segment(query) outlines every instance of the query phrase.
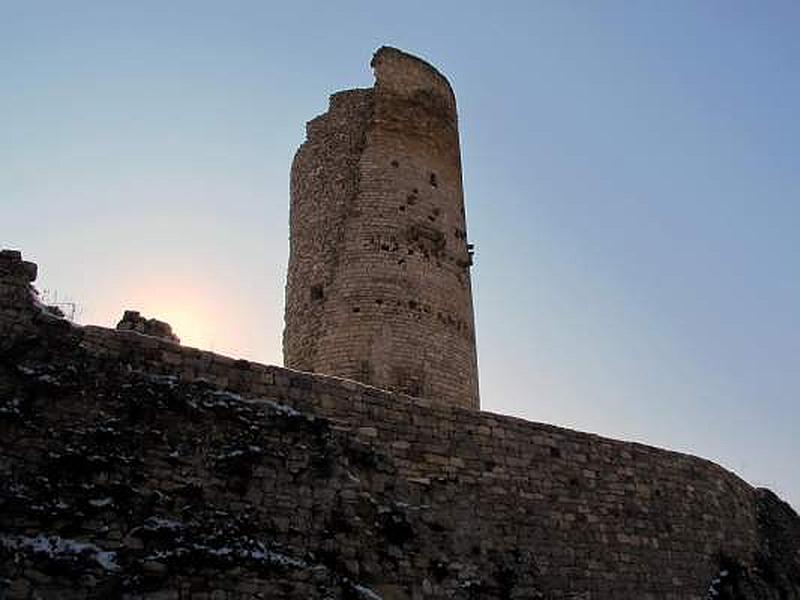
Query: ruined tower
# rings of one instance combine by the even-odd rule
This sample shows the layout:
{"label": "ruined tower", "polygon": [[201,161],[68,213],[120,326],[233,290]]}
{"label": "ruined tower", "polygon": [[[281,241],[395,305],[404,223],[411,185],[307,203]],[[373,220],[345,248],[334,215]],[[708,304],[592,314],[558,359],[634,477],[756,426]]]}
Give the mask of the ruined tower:
{"label": "ruined tower", "polygon": [[335,375],[425,398],[437,403],[477,409],[479,405],[476,351],[470,274],[471,254],[466,231],[457,114],[454,94],[446,78],[427,62],[393,48],[381,47],[371,59],[376,81],[373,88],[342,91],[331,95],[328,112],[307,123],[307,138],[295,155],[291,176],[290,253],[286,293],[285,327],[283,342],[285,366],[296,369]]}

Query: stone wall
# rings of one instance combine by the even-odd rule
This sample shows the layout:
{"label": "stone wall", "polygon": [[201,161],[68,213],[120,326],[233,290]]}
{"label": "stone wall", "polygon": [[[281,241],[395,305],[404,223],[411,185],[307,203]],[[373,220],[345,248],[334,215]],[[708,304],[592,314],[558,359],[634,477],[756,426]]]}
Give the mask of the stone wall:
{"label": "stone wall", "polygon": [[133,331],[150,336],[163,338],[175,343],[180,343],[180,339],[173,333],[170,325],[162,321],[155,319],[149,319],[142,316],[138,311],[126,310],[123,315],[122,319],[116,324],[116,329],[122,331]]}
{"label": "stone wall", "polygon": [[291,227],[283,360],[288,367],[340,376],[444,404],[478,408],[478,383],[470,273],[471,258],[466,231],[455,98],[446,79],[426,62],[391,48],[381,48],[372,60],[377,82],[373,88],[333,94],[328,112],[308,123],[307,138],[295,157],[291,179]]}
{"label": "stone wall", "polygon": [[[4,542],[0,563],[15,597],[69,597],[61,589],[68,580],[79,598],[96,588],[134,597],[146,590],[161,597],[266,598],[462,598],[701,599],[711,592],[730,598],[800,598],[800,521],[791,509],[713,463],[692,456],[393,393],[347,380],[236,360],[132,332],[78,326],[40,315],[25,277],[3,278],[0,299],[0,339],[4,340],[0,374],[0,534]],[[95,584],[57,569],[72,553],[85,561],[75,568]],[[66,465],[78,469],[76,487],[62,480],[46,483]]]}

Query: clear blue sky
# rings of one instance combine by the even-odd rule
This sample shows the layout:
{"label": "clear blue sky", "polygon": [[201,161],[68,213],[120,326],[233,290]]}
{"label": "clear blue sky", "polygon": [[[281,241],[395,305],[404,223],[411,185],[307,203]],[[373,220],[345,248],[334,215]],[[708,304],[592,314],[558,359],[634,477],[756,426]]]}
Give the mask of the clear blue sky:
{"label": "clear blue sky", "polygon": [[716,460],[755,484],[768,485],[800,507],[800,439],[796,414],[800,396],[800,7],[797,2],[682,1],[477,3],[473,2],[108,2],[3,0],[0,8],[0,245],[20,248],[40,265],[40,286],[79,303],[81,321],[113,325],[126,307],[169,319],[188,343],[279,365],[288,227],[288,167],[308,120],[325,110],[329,92],[372,83],[368,60],[378,45],[391,44],[427,58],[451,79],[459,101],[469,232],[478,249],[474,277],[483,408],[689,452]]}

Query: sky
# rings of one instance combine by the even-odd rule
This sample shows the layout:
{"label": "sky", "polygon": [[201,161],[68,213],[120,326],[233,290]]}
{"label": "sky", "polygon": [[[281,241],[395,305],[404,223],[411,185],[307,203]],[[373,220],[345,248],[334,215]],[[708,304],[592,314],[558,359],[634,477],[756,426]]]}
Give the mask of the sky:
{"label": "sky", "polygon": [[330,92],[373,84],[368,62],[374,49],[389,44],[426,58],[449,77],[458,98],[469,237],[477,247],[473,274],[482,407],[488,410],[708,457],[800,507],[800,438],[796,413],[800,397],[800,50],[800,4],[793,1],[654,1],[397,2],[87,1],[0,0],[0,246],[15,248],[40,265],[38,286],[49,300],[75,302],[78,322],[114,326],[126,308],[169,321],[186,344],[270,364],[280,364],[284,285],[288,250],[288,169],[308,120],[325,111]]}

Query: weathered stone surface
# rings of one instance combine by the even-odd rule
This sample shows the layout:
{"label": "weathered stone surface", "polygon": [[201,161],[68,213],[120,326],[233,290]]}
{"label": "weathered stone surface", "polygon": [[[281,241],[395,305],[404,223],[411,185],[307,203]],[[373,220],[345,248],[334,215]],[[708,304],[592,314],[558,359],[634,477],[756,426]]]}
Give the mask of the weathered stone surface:
{"label": "weathered stone surface", "polygon": [[699,458],[499,415],[438,404],[341,379],[231,359],[134,332],[75,326],[42,312],[27,281],[0,277],[0,532],[0,583],[8,598],[287,598],[438,599],[579,598],[591,600],[732,598],[757,600],[800,599],[800,518],[768,491],[756,490],[730,472]]}
{"label": "weathered stone surface", "polygon": [[116,329],[122,331],[134,331],[138,333],[168,340],[176,343],[180,343],[180,339],[173,332],[171,327],[168,323],[155,319],[149,319],[142,317],[138,311],[126,310],[123,315],[123,317],[116,326]]}
{"label": "weathered stone surface", "polygon": [[444,404],[478,409],[478,379],[470,276],[471,248],[467,241],[455,96],[445,78],[428,63],[393,48],[381,48],[372,59],[376,80],[374,88],[343,91],[331,96],[329,111],[308,123],[306,140],[296,154],[291,175],[290,255],[286,293],[286,328],[284,334],[284,362],[289,368],[340,376]]}
{"label": "weathered stone surface", "polygon": [[19,279],[26,282],[32,282],[36,280],[37,274],[37,265],[33,263],[22,260],[21,251],[4,249],[0,251],[0,275],[6,279]]}

